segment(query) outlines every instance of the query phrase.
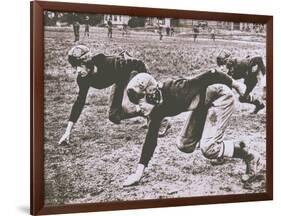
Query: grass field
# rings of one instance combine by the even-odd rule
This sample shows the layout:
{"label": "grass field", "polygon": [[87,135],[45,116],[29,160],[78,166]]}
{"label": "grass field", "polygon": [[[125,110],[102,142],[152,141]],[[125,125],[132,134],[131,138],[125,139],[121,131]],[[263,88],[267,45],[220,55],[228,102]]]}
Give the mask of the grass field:
{"label": "grass field", "polygon": [[[100,90],[90,89],[87,101],[81,116],[74,128],[69,146],[61,146],[57,144],[65,129],[72,105],[75,101],[77,92],[76,77],[67,61],[67,52],[73,44],[74,32],[64,31],[45,31],[45,144],[45,204],[52,205],[78,203],[108,202],[122,200],[137,200],[209,195],[264,192],[266,180],[265,175],[266,122],[265,109],[256,115],[250,113],[255,109],[251,105],[236,103],[236,110],[231,119],[231,123],[226,132],[226,141],[239,141],[242,137],[246,137],[250,148],[260,153],[262,157],[260,175],[257,181],[253,183],[252,188],[244,188],[240,181],[240,177],[245,168],[241,160],[228,159],[225,164],[220,166],[212,166],[209,161],[202,156],[201,151],[197,150],[191,154],[186,154],[179,151],[176,146],[175,140],[184,122],[185,113],[172,118],[172,127],[166,137],[160,138],[154,155],[139,185],[123,188],[122,183],[134,170],[139,159],[142,146],[146,132],[141,126],[145,121],[141,118],[136,118],[123,121],[120,125],[115,125],[108,120],[108,99],[111,88]],[[220,49],[226,49],[238,56],[244,57],[248,55],[260,55],[265,58],[265,43],[222,40],[214,42],[209,39],[200,39],[195,44],[191,38],[177,36],[169,38],[165,37],[160,42],[157,34],[144,34],[140,32],[133,32],[127,37],[122,37],[120,32],[113,31],[113,39],[109,40],[106,36],[106,29],[92,27],[89,39],[83,39],[83,32],[81,43],[91,47],[93,52],[114,55],[125,49],[135,57],[144,61],[156,79],[163,80],[167,78],[181,76],[186,77],[195,75],[215,66],[215,58]],[[256,87],[255,94],[260,95],[260,87]]]}

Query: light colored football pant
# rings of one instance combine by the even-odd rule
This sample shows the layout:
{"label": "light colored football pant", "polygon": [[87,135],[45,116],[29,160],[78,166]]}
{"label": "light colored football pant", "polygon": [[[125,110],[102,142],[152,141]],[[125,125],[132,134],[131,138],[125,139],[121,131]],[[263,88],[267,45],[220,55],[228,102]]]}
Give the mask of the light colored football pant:
{"label": "light colored football pant", "polygon": [[234,144],[224,142],[224,137],[225,131],[228,125],[229,121],[234,109],[234,96],[232,90],[228,87],[224,85],[220,84],[216,84],[209,86],[206,90],[206,94],[204,106],[202,106],[194,111],[189,112],[184,126],[181,131],[177,141],[177,146],[180,150],[184,152],[189,153],[193,152],[199,141],[200,147],[204,156],[209,159],[215,159],[224,156],[232,157],[234,149]]}

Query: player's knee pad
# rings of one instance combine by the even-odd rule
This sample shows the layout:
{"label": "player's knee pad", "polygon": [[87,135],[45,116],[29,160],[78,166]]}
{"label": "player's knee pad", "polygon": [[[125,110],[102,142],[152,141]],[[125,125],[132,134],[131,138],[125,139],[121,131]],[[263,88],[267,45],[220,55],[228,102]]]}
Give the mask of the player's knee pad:
{"label": "player's knee pad", "polygon": [[215,159],[219,157],[220,156],[221,156],[223,145],[222,143],[216,142],[213,142],[209,143],[201,143],[200,147],[203,155],[205,155],[203,156],[209,159]]}
{"label": "player's knee pad", "polygon": [[196,146],[197,142],[198,143],[197,141],[193,141],[187,138],[180,136],[177,140],[177,148],[181,151],[187,153],[191,153],[195,150]]}

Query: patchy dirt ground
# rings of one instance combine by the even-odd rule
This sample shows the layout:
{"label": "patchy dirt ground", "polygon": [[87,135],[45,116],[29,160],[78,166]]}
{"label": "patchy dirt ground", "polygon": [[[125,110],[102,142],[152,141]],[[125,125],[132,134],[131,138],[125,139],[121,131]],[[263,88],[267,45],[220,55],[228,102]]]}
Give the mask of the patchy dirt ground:
{"label": "patchy dirt ground", "polygon": [[[139,185],[126,188],[122,188],[122,184],[126,177],[133,172],[139,159],[142,146],[146,132],[141,126],[145,122],[141,117],[123,121],[120,125],[113,125],[107,118],[108,100],[110,89],[99,90],[91,89],[88,95],[87,102],[80,118],[74,128],[69,146],[62,146],[56,145],[65,129],[72,105],[76,98],[77,88],[74,75],[67,61],[66,53],[73,44],[73,33],[68,31],[49,31],[45,32],[45,178],[45,203],[49,205],[76,203],[84,203],[105,202],[123,200],[133,200],[152,199],[206,195],[214,195],[264,192],[265,188],[266,122],[265,109],[257,115],[249,114],[254,110],[254,106],[236,103],[237,109],[231,119],[231,123],[226,132],[226,140],[238,142],[242,138],[247,137],[246,141],[250,148],[260,153],[262,158],[261,163],[260,178],[253,184],[252,188],[244,188],[239,179],[245,168],[240,160],[229,159],[223,166],[213,166],[202,156],[201,151],[197,150],[191,154],[186,154],[179,151],[176,146],[175,139],[184,123],[185,113],[172,118],[172,127],[166,137],[160,139],[154,155]],[[215,57],[221,48],[226,49],[243,57],[247,55],[260,55],[265,57],[265,43],[255,43],[239,41],[226,41],[222,40],[214,42],[203,38],[194,44],[191,38],[177,37],[165,38],[160,42],[157,35],[147,35],[140,33],[131,33],[129,37],[123,39],[119,31],[117,36],[114,32],[112,41],[107,39],[105,29],[92,28],[90,38],[86,40],[82,38],[81,42],[89,46],[96,52],[102,52],[108,54],[117,54],[124,49],[128,50],[132,55],[145,61],[153,75],[158,79],[163,80],[169,77],[192,76],[215,66]],[[254,93],[259,94],[260,87],[256,88]]]}

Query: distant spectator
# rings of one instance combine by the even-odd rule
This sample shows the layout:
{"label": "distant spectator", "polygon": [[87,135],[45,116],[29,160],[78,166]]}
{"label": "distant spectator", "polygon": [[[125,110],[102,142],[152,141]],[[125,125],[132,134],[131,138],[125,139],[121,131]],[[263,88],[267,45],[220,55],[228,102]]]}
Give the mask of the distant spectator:
{"label": "distant spectator", "polygon": [[195,26],[193,27],[193,31],[194,35],[193,33],[194,42],[196,42],[196,40],[199,34],[199,27]]}
{"label": "distant spectator", "polygon": [[171,27],[170,32],[170,36],[174,36],[174,29],[175,28]]}
{"label": "distant spectator", "polygon": [[162,26],[160,24],[158,27],[158,33],[160,37],[159,39],[162,40],[163,36],[162,31]]}
{"label": "distant spectator", "polygon": [[264,31],[264,25],[261,24],[260,27],[260,33],[263,33]]}
{"label": "distant spectator", "polygon": [[122,36],[123,36],[128,34],[127,24],[123,23],[122,28]]}
{"label": "distant spectator", "polygon": [[211,38],[214,42],[215,40],[215,30],[213,29],[211,29]]}
{"label": "distant spectator", "polygon": [[89,36],[89,16],[86,16],[85,21],[85,31],[84,36],[90,37]]}
{"label": "distant spectator", "polygon": [[74,21],[73,23],[74,37],[75,37],[74,42],[75,42],[79,41],[80,35],[80,31],[79,33],[80,27],[80,25],[78,21]]}
{"label": "distant spectator", "polygon": [[111,19],[110,17],[107,23],[108,29],[108,38],[112,38],[112,31],[113,25],[111,21]]}
{"label": "distant spectator", "polygon": [[245,31],[245,25],[243,23],[242,27],[242,31]]}
{"label": "distant spectator", "polygon": [[257,25],[255,24],[254,23],[252,31],[253,30],[256,34],[257,32]]}
{"label": "distant spectator", "polygon": [[166,35],[169,36],[170,36],[170,27],[168,25],[166,28]]}

